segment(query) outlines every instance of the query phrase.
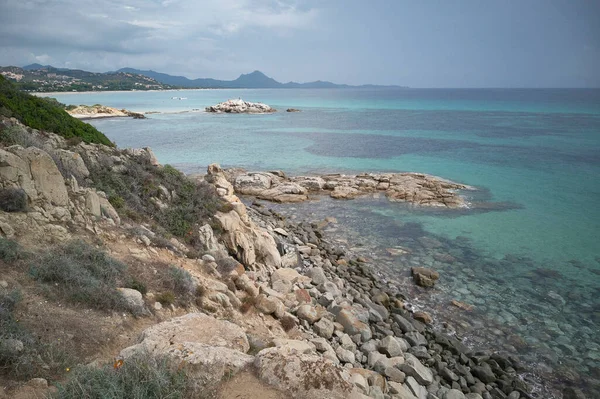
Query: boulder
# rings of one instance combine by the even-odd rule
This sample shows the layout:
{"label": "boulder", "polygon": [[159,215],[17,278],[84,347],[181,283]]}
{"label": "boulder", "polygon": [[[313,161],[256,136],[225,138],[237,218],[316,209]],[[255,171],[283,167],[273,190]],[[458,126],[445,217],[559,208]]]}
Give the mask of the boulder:
{"label": "boulder", "polygon": [[224,320],[219,320],[203,313],[189,313],[189,314],[154,325],[143,331],[137,344],[121,351],[123,358],[145,350],[157,354],[165,351],[169,348],[184,343],[198,343],[215,347],[222,347],[245,353],[249,350],[249,344],[245,333],[239,326]]}
{"label": "boulder", "polygon": [[163,356],[179,367],[183,368],[189,378],[194,381],[194,388],[198,391],[214,388],[225,377],[230,377],[253,363],[255,357],[245,354],[249,349],[249,344],[245,333],[240,327],[227,321],[217,319],[202,313],[191,313],[150,327],[141,334],[138,344],[129,347],[122,350],[119,357],[125,360],[133,356],[149,354],[155,356]]}
{"label": "boulder", "polygon": [[338,358],[341,362],[348,363],[354,363],[355,361],[355,356],[353,352],[349,350],[345,349],[341,346],[339,346],[335,351]]}
{"label": "boulder", "polygon": [[88,189],[85,194],[85,202],[86,212],[91,215],[95,217],[100,217],[101,215],[100,197],[98,195],[95,190]]}
{"label": "boulder", "polygon": [[277,178],[269,173],[249,173],[236,176],[234,183],[234,187],[235,191],[241,194],[255,195],[261,192],[270,188],[273,183],[273,180]]}
{"label": "boulder", "polygon": [[367,341],[371,339],[372,333],[368,324],[364,323],[358,319],[356,315],[347,309],[342,309],[337,312],[336,317],[336,321],[341,324],[344,328],[344,332],[350,335],[360,334],[362,341]]}
{"label": "boulder", "polygon": [[224,232],[222,240],[230,252],[236,255],[237,259],[241,261],[245,266],[254,270],[259,270],[266,266],[266,271],[273,270],[281,266],[281,257],[277,249],[277,246],[272,236],[265,231],[259,228],[251,221],[246,216],[243,220],[238,211],[234,210],[226,213],[222,212],[216,212],[215,218]]}
{"label": "boulder", "polygon": [[430,288],[435,285],[435,281],[439,279],[439,273],[431,269],[420,267],[412,267],[411,271],[414,281],[418,285],[423,287]]}
{"label": "boulder", "polygon": [[357,189],[352,187],[344,186],[338,186],[334,188],[334,189],[330,194],[331,197],[335,199],[353,199],[361,195],[361,192]]}
{"label": "boulder", "polygon": [[296,311],[296,314],[299,319],[308,321],[311,324],[313,324],[320,320],[322,315],[323,311],[319,311],[316,307],[308,304],[300,305]]}
{"label": "boulder", "polygon": [[465,399],[465,396],[463,392],[457,389],[451,389],[445,392],[444,395],[442,399]]}
{"label": "boulder", "polygon": [[416,357],[411,354],[406,353],[405,356],[405,362],[399,365],[400,370],[404,372],[408,376],[413,377],[418,383],[426,386],[430,385],[433,381],[433,375],[430,369],[422,364]]}
{"label": "boulder", "polygon": [[334,323],[330,320],[326,318],[321,318],[319,321],[313,324],[313,329],[319,336],[324,338],[329,339],[333,336],[334,328]]}
{"label": "boulder", "polygon": [[329,360],[317,355],[302,353],[296,350],[285,347],[263,349],[257,354],[254,362],[259,378],[264,382],[276,388],[289,393],[292,398],[305,399],[346,399],[356,392],[348,371],[336,365]]}
{"label": "boulder", "polygon": [[118,292],[119,292],[126,306],[132,313],[137,314],[141,314],[146,313],[146,309],[142,294],[138,291],[134,289],[126,288],[118,288]]}
{"label": "boulder", "polygon": [[118,226],[121,222],[120,218],[117,212],[112,205],[108,200],[108,199],[102,196],[99,196],[99,200],[100,204],[101,214],[105,217],[114,221],[115,222]]}
{"label": "boulder", "polygon": [[[67,173],[73,176],[79,180],[89,177],[90,173],[87,167],[80,154],[70,151],[62,149],[54,150],[56,157],[62,165],[63,170]],[[64,178],[68,178],[71,176],[64,176]]]}
{"label": "boulder", "polygon": [[395,337],[391,336],[387,336],[381,340],[379,344],[379,348],[378,348],[380,352],[385,354],[390,357],[394,357],[400,355],[403,351],[402,347]]}
{"label": "boulder", "polygon": [[307,270],[306,275],[312,279],[312,283],[316,286],[328,282],[328,280],[326,276],[325,275],[323,268],[319,267],[314,267]]}

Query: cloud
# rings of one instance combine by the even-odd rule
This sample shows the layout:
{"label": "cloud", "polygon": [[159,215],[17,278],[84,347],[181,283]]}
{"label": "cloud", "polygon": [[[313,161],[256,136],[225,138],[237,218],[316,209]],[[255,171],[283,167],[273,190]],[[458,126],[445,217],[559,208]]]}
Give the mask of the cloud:
{"label": "cloud", "polygon": [[[293,30],[310,29],[318,17],[318,11],[291,0],[215,0],[204,1],[190,0],[130,0],[125,3],[114,0],[64,0],[60,1],[32,0],[12,1],[0,0],[0,64],[5,65],[8,60],[20,59],[23,64],[41,56],[59,66],[97,66],[93,69],[98,71],[101,65],[110,65],[110,69],[128,65],[142,67],[157,68],[165,64],[165,59],[178,64],[180,59],[193,60],[201,64],[211,64],[220,57],[231,60],[231,55],[227,48],[227,40],[243,40],[246,31],[261,32],[267,35],[284,35]],[[198,68],[189,62],[182,72],[190,72]]]}

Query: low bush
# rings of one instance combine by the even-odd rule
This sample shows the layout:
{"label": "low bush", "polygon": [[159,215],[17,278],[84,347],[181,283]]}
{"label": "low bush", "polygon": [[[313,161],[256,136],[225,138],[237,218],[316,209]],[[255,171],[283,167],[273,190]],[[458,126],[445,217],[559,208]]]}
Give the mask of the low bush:
{"label": "low bush", "polygon": [[28,254],[17,242],[13,240],[0,237],[0,259],[6,262],[11,263],[21,259],[27,258]]}
{"label": "low bush", "polygon": [[95,399],[140,399],[187,398],[200,397],[192,392],[190,381],[184,371],[175,369],[165,358],[155,358],[149,355],[141,355],[111,364],[106,364],[101,367],[83,367],[76,369],[65,384],[58,385],[57,397],[63,399],[78,399],[82,398]]}
{"label": "low bush", "polygon": [[73,302],[81,303],[94,308],[107,310],[116,309],[125,309],[124,301],[116,289],[125,279],[126,265],[110,257],[104,252],[97,249],[82,241],[73,241],[62,247],[57,248],[31,263],[30,270],[33,277],[40,281],[53,284],[60,295]]}
{"label": "low bush", "polygon": [[138,291],[143,295],[145,295],[148,291],[146,284],[140,281],[135,278],[131,278],[127,284],[126,283],[125,288],[127,288],[134,289]]}
{"label": "low bush", "polygon": [[22,188],[0,188],[0,210],[7,212],[22,212],[26,211],[28,203],[27,199],[27,195]]}
{"label": "low bush", "polygon": [[196,285],[190,273],[183,269],[174,266],[170,266],[169,273],[171,278],[172,290],[176,295],[185,296],[193,295],[196,289]]}
{"label": "low bush", "polygon": [[156,301],[160,303],[165,306],[170,306],[170,305],[175,303],[175,295],[170,291],[166,291],[159,294],[155,297]]}
{"label": "low bush", "polygon": [[25,380],[35,377],[56,378],[61,375],[66,366],[73,361],[69,351],[55,344],[43,342],[29,331],[19,321],[14,314],[15,309],[22,298],[22,294],[17,289],[9,292],[0,288],[0,375],[4,375],[16,380]]}

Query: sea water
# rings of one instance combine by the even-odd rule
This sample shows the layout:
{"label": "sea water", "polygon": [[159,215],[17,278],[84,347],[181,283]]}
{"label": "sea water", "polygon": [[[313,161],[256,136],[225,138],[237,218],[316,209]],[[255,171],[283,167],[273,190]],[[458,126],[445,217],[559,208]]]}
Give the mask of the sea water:
{"label": "sea water", "polygon": [[[91,123],[122,147],[152,146],[159,160],[191,173],[203,172],[209,163],[217,162],[226,167],[242,167],[252,170],[281,170],[291,174],[333,172],[415,171],[433,174],[476,187],[477,191],[464,193],[474,202],[488,205],[467,210],[432,210],[388,202],[382,197],[343,202],[324,199],[316,203],[277,207],[285,212],[316,218],[334,216],[340,221],[333,234],[394,272],[414,298],[415,304],[447,319],[455,332],[476,347],[496,347],[521,354],[534,368],[538,381],[552,381],[554,387],[571,385],[583,387],[591,396],[599,395],[600,353],[600,90],[518,90],[322,89],[266,90],[195,90],[159,92],[77,93],[52,95],[65,104],[100,104],[137,111],[160,111],[144,120],[120,119],[95,120]],[[204,113],[203,108],[228,99],[241,97],[245,100],[265,102],[281,111],[270,115],[237,115]],[[434,267],[442,276],[434,291],[417,290],[408,280],[409,268],[416,265]],[[450,306],[451,298],[474,306],[470,313]],[[285,113],[286,108],[300,108],[300,113]],[[400,248],[407,253],[398,255],[389,248]]]}

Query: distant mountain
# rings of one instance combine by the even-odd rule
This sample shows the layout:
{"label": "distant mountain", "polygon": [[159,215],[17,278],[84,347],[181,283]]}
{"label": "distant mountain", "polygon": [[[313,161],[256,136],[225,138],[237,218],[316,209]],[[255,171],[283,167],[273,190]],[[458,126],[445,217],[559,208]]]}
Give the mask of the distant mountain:
{"label": "distant mountain", "polygon": [[67,68],[56,68],[50,65],[44,65],[46,66],[37,63],[31,64],[30,64],[23,67],[21,68],[26,71],[39,70],[48,69],[46,70],[63,71],[69,71],[69,69]]}
{"label": "distant mountain", "polygon": [[400,86],[381,86],[373,85],[353,86],[342,84],[337,84],[325,81],[319,81],[304,83],[289,82],[287,83],[281,83],[269,77],[257,70],[251,73],[240,75],[237,79],[229,81],[225,80],[219,80],[208,78],[201,78],[192,80],[182,76],[174,76],[149,70],[141,70],[130,68],[123,68],[116,71],[143,75],[162,83],[177,86],[188,88],[341,88],[360,87],[383,88],[402,87]]}

